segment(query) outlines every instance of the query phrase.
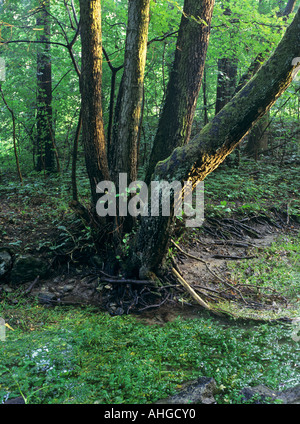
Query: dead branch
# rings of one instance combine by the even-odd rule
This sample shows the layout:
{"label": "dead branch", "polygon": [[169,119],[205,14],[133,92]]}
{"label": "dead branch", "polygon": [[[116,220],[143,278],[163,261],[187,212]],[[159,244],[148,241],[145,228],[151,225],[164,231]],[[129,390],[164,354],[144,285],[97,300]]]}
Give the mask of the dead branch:
{"label": "dead branch", "polygon": [[201,298],[195,291],[185,280],[175,269],[176,268],[172,268],[172,272],[177,279],[197,302],[198,303],[203,307],[208,310],[210,310],[211,309],[209,305],[201,299]]}

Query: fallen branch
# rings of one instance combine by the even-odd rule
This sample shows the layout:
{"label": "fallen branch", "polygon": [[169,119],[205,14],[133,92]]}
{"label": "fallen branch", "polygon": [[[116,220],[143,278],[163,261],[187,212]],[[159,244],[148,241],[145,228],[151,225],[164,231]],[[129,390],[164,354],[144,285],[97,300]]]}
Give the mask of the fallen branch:
{"label": "fallen branch", "polygon": [[146,285],[151,285],[155,284],[155,282],[150,280],[143,280],[125,279],[115,278],[113,277],[109,278],[104,276],[99,278],[102,280],[98,283],[120,284],[127,284]]}
{"label": "fallen branch", "polygon": [[209,305],[201,299],[201,298],[195,291],[185,280],[175,269],[176,268],[172,268],[172,273],[190,294],[193,298],[195,300],[203,307],[208,310],[210,310],[211,309]]}
{"label": "fallen branch", "polygon": [[212,255],[211,258],[218,259],[224,259],[239,260],[252,259],[257,257],[255,255],[249,256],[233,256],[229,255],[215,254],[216,255]]}
{"label": "fallen branch", "polygon": [[24,292],[24,295],[29,294],[32,290],[34,286],[38,283],[40,277],[38,275],[35,279]]}

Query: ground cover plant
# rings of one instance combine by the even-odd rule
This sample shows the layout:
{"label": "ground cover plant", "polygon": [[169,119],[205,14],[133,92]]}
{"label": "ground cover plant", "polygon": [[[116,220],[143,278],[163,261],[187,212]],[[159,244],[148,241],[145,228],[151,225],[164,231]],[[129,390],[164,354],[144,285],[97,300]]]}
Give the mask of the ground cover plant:
{"label": "ground cover plant", "polygon": [[198,318],[190,319],[178,318],[164,326],[148,325],[133,316],[114,317],[88,309],[63,309],[45,310],[38,305],[24,306],[18,305],[5,310],[6,315],[16,330],[10,331],[1,352],[1,398],[23,396],[28,403],[116,403],[151,403],[176,392],[184,382],[202,375],[215,377],[218,387],[218,403],[240,403],[239,392],[243,387],[264,384],[275,390],[290,387],[299,382],[299,344],[292,339],[293,326],[286,324],[259,324],[253,325],[231,322],[222,322],[200,313]]}

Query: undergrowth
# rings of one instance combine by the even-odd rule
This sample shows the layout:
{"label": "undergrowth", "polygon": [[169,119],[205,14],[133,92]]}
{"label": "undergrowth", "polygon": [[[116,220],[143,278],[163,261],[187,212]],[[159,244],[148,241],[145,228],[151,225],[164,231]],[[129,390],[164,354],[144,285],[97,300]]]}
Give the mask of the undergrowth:
{"label": "undergrowth", "polygon": [[262,164],[251,160],[244,160],[239,168],[227,168],[218,169],[205,179],[205,211],[207,216],[228,216],[235,214],[245,216],[250,213],[262,214],[268,212],[271,208],[275,208],[279,211],[286,213],[288,217],[292,217],[300,222],[300,179],[298,167],[291,165],[282,168],[275,164],[266,163]]}
{"label": "undergrowth", "polygon": [[[151,403],[176,392],[185,381],[202,376],[212,377],[217,381],[218,393],[216,397],[218,403],[240,403],[239,391],[244,387],[264,384],[273,389],[282,389],[299,383],[299,344],[292,339],[293,326],[285,324],[251,326],[228,321],[223,323],[204,315],[188,320],[179,318],[163,326],[148,325],[133,316],[118,316],[113,318],[108,315],[91,309],[65,308],[46,309],[33,304],[23,315],[23,331],[15,324],[15,331],[8,330],[6,341],[1,343],[0,358],[0,372],[1,376],[0,401],[7,398],[22,395],[27,403],[67,404],[82,403],[132,403],[136,404]],[[8,309],[1,303],[1,314],[12,318],[14,314],[13,308]]]}

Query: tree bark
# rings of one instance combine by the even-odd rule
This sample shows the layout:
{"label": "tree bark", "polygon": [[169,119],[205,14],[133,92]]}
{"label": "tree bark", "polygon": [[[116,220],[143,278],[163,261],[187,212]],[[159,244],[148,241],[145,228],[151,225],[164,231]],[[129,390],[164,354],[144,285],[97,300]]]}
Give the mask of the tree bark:
{"label": "tree bark", "polygon": [[103,121],[101,92],[102,78],[102,43],[101,20],[101,0],[96,0],[90,1],[80,0],[82,59],[82,66],[80,80],[80,86],[82,101],[81,107],[82,113],[82,139],[84,148],[86,165],[90,183],[92,200],[95,206],[97,201],[96,188],[98,182],[110,179],[106,151],[106,144]]}
{"label": "tree bark", "polygon": [[218,72],[217,89],[216,102],[215,113],[217,114],[228,102],[232,97],[235,91],[236,86],[237,70],[237,59],[230,59],[225,57],[218,60]]}
{"label": "tree bark", "polygon": [[116,106],[113,134],[113,141],[110,147],[109,154],[110,167],[113,181],[118,185],[118,173],[127,173],[129,183],[137,179],[137,151],[139,130],[142,111],[143,90],[147,48],[149,22],[150,0],[129,0],[128,5],[128,19],[126,39],[124,69]]}
{"label": "tree bark", "polygon": [[50,0],[46,0],[44,1],[40,1],[40,11],[36,22],[39,29],[38,34],[38,41],[43,44],[38,44],[37,61],[37,104],[36,127],[37,132],[36,145],[36,149],[38,156],[36,168],[39,172],[44,169],[48,171],[53,171],[55,166],[54,161],[54,136],[52,122],[52,78],[51,55],[51,48],[50,44],[51,38],[50,22],[49,18]]}
{"label": "tree bark", "polygon": [[157,162],[166,159],[171,153],[174,148],[184,145],[189,141],[195,110],[203,75],[207,49],[210,32],[210,27],[214,4],[214,0],[185,0],[178,36],[174,61],[167,88],[166,100],[163,108],[153,146],[146,176],[146,182],[149,183]]}
{"label": "tree bark", "polygon": [[[258,120],[262,118],[291,83],[300,66],[300,62],[294,59],[300,57],[300,8],[293,20],[273,54],[254,76],[213,119],[188,145],[176,148],[167,159],[156,164],[153,180],[164,180],[191,181],[194,187],[221,164],[225,159],[235,148]],[[144,277],[149,272],[157,269],[161,264],[166,253],[171,233],[173,217],[157,217],[149,216],[142,218],[141,226],[137,235],[136,252],[137,263],[140,268],[140,274]]]}

